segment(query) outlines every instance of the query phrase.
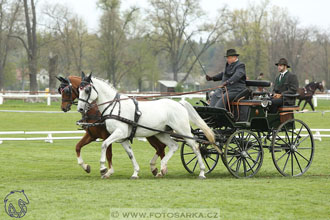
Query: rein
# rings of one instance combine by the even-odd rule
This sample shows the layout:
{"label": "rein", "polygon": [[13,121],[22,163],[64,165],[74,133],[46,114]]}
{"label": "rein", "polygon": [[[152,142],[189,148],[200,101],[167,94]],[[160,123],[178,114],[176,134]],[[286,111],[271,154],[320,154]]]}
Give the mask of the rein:
{"label": "rein", "polygon": [[[201,92],[209,91],[214,90],[216,89],[225,87],[226,89],[226,86],[225,86],[219,85],[221,86],[214,87],[212,88],[195,91],[189,92],[171,93],[170,92],[166,93],[161,93],[161,95],[149,96],[144,98],[160,98],[164,97],[179,96],[184,95],[193,94]],[[116,99],[116,98],[113,100],[98,104],[94,103],[95,104],[91,104],[90,103],[91,107],[96,106],[101,106],[107,104],[111,105],[112,104],[116,101],[128,100],[132,98],[133,97],[125,97],[127,98]],[[139,97],[137,96],[136,96],[134,97]],[[86,101],[84,100],[83,100],[81,101]]]}

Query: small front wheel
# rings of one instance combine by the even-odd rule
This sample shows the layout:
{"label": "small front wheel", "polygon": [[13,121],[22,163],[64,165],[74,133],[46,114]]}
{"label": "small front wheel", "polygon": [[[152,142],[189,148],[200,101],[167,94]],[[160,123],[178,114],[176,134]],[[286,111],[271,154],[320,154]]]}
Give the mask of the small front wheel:
{"label": "small front wheel", "polygon": [[[219,159],[219,155],[218,153],[211,145],[199,143],[199,147],[203,161],[205,165],[205,174],[209,173],[215,168],[217,164]],[[190,173],[194,173],[198,163],[197,157],[193,151],[190,146],[189,146],[184,142],[183,141],[181,148],[181,159],[182,163],[186,170]]]}
{"label": "small front wheel", "polygon": [[258,136],[254,133],[250,131],[246,130],[238,130],[231,135],[228,139],[225,146],[224,153],[222,157],[223,161],[227,168],[230,173],[234,176],[238,178],[248,178],[254,176],[259,170],[262,164],[263,160],[263,156],[264,154],[262,145]]}

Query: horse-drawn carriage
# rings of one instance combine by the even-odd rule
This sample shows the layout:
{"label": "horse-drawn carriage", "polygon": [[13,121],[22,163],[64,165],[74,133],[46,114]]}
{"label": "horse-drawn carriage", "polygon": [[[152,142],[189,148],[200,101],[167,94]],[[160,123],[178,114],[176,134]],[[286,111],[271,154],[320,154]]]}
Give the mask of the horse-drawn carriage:
{"label": "horse-drawn carriage", "polygon": [[[299,110],[299,106],[295,106],[295,99],[296,95],[288,95],[284,97],[285,104],[275,113],[269,113],[269,107],[271,103],[266,92],[258,92],[254,93],[247,88],[239,94],[230,105],[232,111],[220,108],[215,108],[207,106],[195,106],[195,109],[208,125],[214,130],[216,138],[216,143],[223,152],[221,155],[209,144],[199,143],[199,147],[205,164],[207,168],[206,173],[210,173],[216,166],[220,157],[225,166],[232,175],[238,178],[252,177],[257,173],[262,165],[264,156],[264,149],[271,153],[273,162],[277,170],[284,176],[299,176],[305,173],[310,166],[313,158],[314,150],[314,142],[312,134],[308,126],[302,121],[294,118],[294,111]],[[181,158],[183,165],[188,172],[193,173],[197,166],[196,158],[183,141],[181,149]],[[266,81],[247,81],[247,86],[267,87],[271,84]],[[192,133],[200,139],[205,139],[203,134],[198,128]],[[291,102],[285,102],[286,97],[291,98]]]}
{"label": "horse-drawn carriage", "polygon": [[[62,95],[62,111],[69,111],[70,107],[79,96],[78,108],[87,120],[78,123],[86,129],[85,135],[76,147],[78,163],[86,172],[90,173],[90,166],[84,163],[80,153],[82,147],[97,138],[101,138],[105,140],[102,145],[101,158],[101,174],[103,178],[107,178],[113,173],[111,145],[116,139],[123,145],[133,163],[134,171],[132,178],[138,178],[139,167],[135,159],[127,137],[141,136],[146,137],[156,150],[156,154],[149,163],[154,176],[164,176],[167,171],[166,163],[179,146],[173,140],[182,141],[181,152],[181,158],[183,165],[188,172],[193,173],[199,164],[200,169],[199,178],[205,178],[204,173],[209,173],[215,168],[220,157],[231,174],[238,178],[252,177],[258,172],[263,162],[265,148],[272,154],[273,162],[277,170],[284,176],[299,176],[306,172],[311,164],[314,152],[314,141],[311,131],[305,123],[294,118],[294,111],[300,108],[294,104],[296,95],[288,95],[284,96],[285,105],[281,106],[276,113],[270,113],[269,108],[271,104],[268,92],[253,92],[249,89],[242,90],[229,106],[229,110],[220,108],[209,107],[205,102],[203,106],[192,107],[188,102],[181,102],[181,105],[174,101],[162,99],[154,102],[141,102],[138,106],[137,102],[128,97],[121,97],[115,89],[103,81],[95,78],[91,79],[91,75],[87,78],[69,77],[68,79],[60,78],[61,83],[59,91]],[[266,81],[246,81],[247,86],[262,87],[269,87],[270,83]],[[161,172],[156,168],[155,163],[158,157],[161,157]],[[189,121],[193,121],[199,128],[195,129],[190,129]],[[164,147],[169,146],[169,151],[165,157]],[[109,170],[104,166],[107,158],[109,165]],[[142,117],[136,121],[136,116]],[[287,102],[286,98],[292,100]]]}

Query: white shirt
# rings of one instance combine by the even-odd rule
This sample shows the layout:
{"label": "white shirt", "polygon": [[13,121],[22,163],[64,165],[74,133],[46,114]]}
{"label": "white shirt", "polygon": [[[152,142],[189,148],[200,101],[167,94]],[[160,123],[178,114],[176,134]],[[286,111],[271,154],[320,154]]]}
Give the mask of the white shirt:
{"label": "white shirt", "polygon": [[280,74],[279,81],[281,81],[281,80],[288,71],[287,69],[286,71],[285,71]]}

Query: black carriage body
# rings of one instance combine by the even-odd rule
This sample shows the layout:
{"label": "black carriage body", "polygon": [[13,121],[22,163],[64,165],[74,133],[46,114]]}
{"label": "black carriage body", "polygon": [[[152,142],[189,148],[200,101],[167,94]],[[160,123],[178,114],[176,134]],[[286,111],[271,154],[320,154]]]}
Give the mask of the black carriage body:
{"label": "black carriage body", "polygon": [[[252,177],[257,173],[261,166],[263,159],[263,148],[267,149],[272,155],[273,162],[277,170],[284,176],[299,176],[306,172],[310,166],[313,158],[314,150],[314,143],[313,136],[307,125],[303,122],[294,118],[294,111],[300,109],[296,106],[281,106],[276,114],[269,114],[269,99],[267,99],[267,93],[254,93],[249,90],[244,90],[238,98],[231,103],[231,112],[226,109],[206,106],[195,106],[195,109],[201,117],[213,130],[216,136],[216,144],[223,152],[221,158],[224,164],[232,175],[238,178]],[[218,162],[217,152],[208,145],[200,144],[200,149],[208,169],[207,173],[212,171]],[[197,162],[193,163],[193,158],[186,161],[185,156],[191,154],[184,149],[186,143],[183,143],[181,150],[181,159],[185,168],[190,172],[194,172]],[[271,85],[266,81],[247,81],[247,86],[264,87]],[[206,139],[202,131],[198,129],[193,131],[194,135],[201,139]],[[190,169],[188,164],[192,164]],[[242,167],[244,168],[242,173]]]}

